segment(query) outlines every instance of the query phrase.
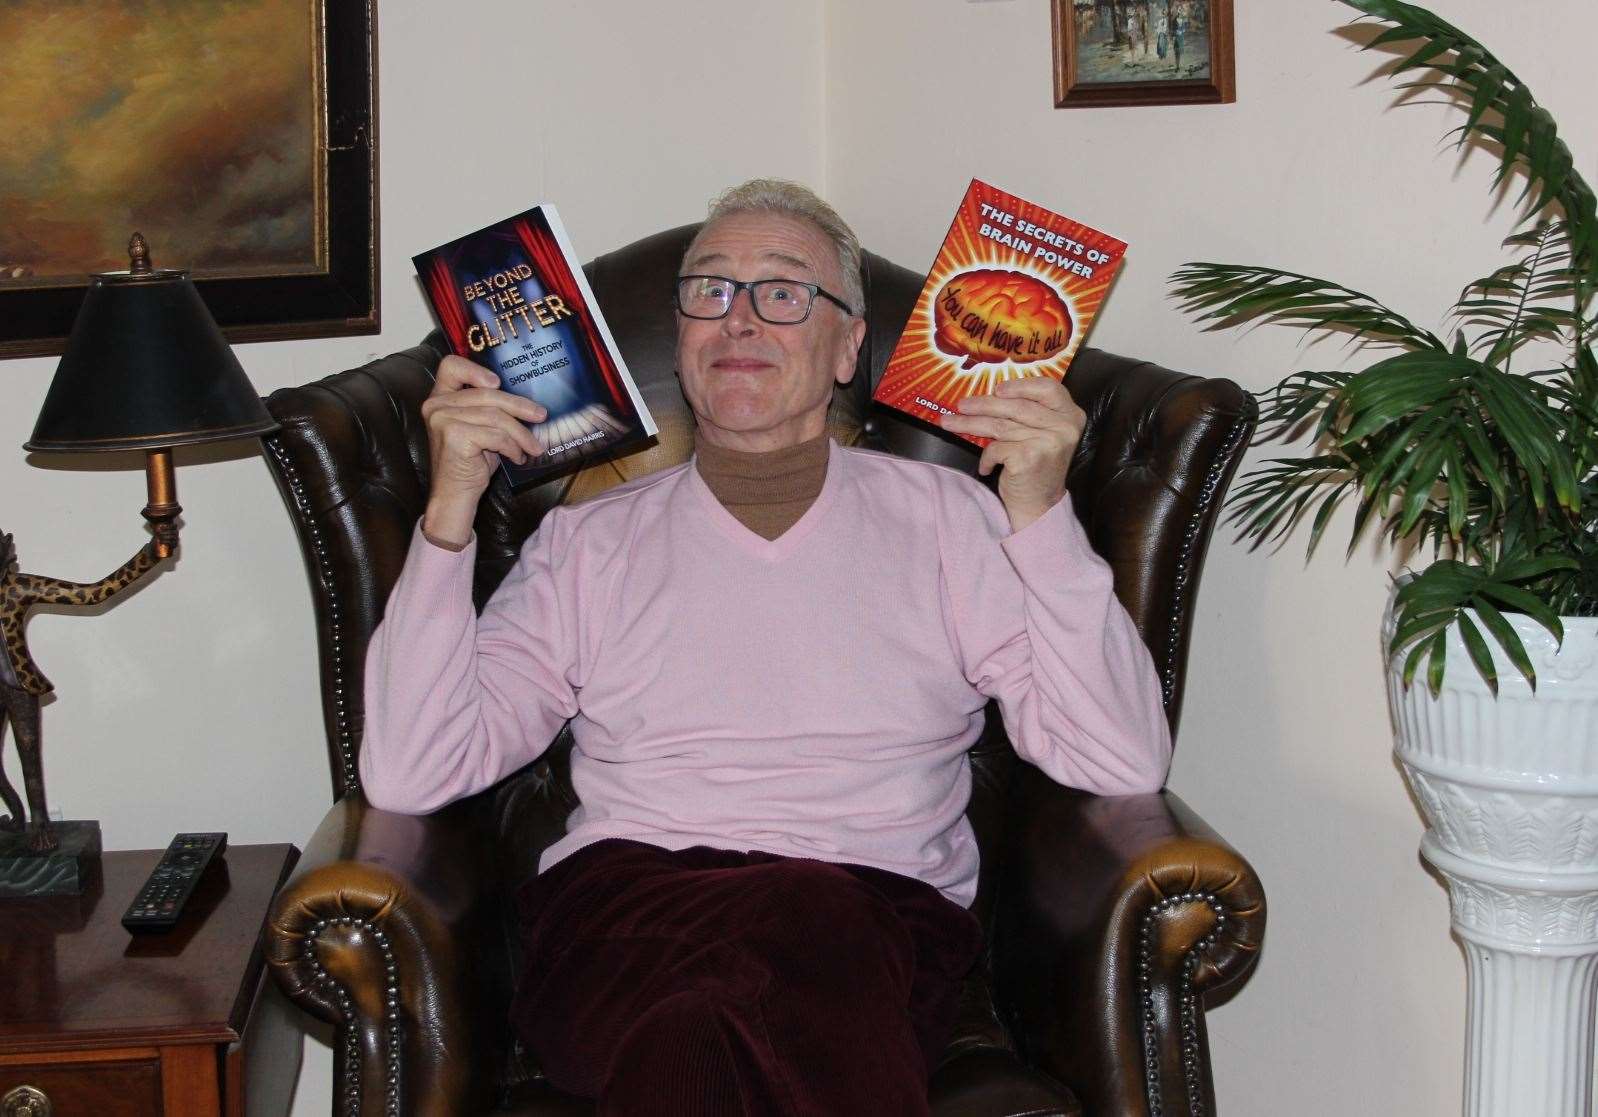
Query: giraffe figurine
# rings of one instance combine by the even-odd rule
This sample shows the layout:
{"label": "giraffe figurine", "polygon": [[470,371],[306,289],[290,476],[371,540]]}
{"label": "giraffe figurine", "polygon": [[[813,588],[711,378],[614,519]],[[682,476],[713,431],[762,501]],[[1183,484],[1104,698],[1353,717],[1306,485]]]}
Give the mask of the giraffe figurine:
{"label": "giraffe figurine", "polygon": [[[177,530],[171,522],[155,524],[155,537],[119,568],[95,584],[78,583],[16,571],[13,536],[0,533],[0,800],[8,814],[0,815],[0,831],[26,831],[27,847],[36,852],[47,852],[59,846],[48,814],[43,777],[40,702],[54,688],[34,663],[26,648],[25,629],[28,613],[38,605],[92,606],[109,600],[139,580],[175,547]],[[14,787],[6,779],[3,767],[4,729],[9,714],[21,764],[27,812]]]}

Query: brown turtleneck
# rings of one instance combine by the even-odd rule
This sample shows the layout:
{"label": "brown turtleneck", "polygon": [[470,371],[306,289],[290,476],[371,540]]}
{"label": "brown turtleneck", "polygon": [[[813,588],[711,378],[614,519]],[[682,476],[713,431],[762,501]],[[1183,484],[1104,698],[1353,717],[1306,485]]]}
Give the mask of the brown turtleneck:
{"label": "brown turtleneck", "polygon": [[697,430],[695,436],[696,468],[713,495],[744,526],[768,541],[777,539],[803,516],[822,490],[829,456],[829,438],[825,434],[793,446],[766,452],[751,452],[723,448],[707,442]]}

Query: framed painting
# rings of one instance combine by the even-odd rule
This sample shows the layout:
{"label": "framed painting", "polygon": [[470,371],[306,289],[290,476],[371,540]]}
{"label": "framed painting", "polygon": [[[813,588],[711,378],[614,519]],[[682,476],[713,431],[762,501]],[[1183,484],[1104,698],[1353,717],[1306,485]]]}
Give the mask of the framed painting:
{"label": "framed painting", "polygon": [[186,268],[229,340],[248,341],[378,333],[377,145],[373,0],[163,0],[6,0],[0,7],[0,42],[6,42],[7,77],[0,94],[0,357],[60,354],[92,272],[127,269],[129,236],[142,232],[155,267]]}
{"label": "framed painting", "polygon": [[1053,0],[1055,107],[1071,107],[1229,103],[1236,101],[1232,0]]}

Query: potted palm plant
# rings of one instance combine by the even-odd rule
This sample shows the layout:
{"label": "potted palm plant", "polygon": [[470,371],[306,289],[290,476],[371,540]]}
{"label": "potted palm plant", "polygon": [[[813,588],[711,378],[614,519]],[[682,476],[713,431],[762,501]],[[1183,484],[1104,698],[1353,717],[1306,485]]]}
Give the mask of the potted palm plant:
{"label": "potted palm plant", "polygon": [[1308,442],[1309,450],[1258,465],[1235,490],[1231,512],[1243,539],[1274,543],[1305,524],[1312,553],[1340,505],[1353,507],[1353,542],[1372,527],[1421,559],[1393,593],[1384,627],[1388,688],[1401,763],[1429,824],[1421,851],[1449,883],[1455,929],[1465,949],[1470,987],[1465,1113],[1587,1116],[1591,1096],[1594,994],[1598,971],[1598,666],[1598,357],[1595,352],[1598,228],[1594,196],[1551,117],[1523,81],[1472,37],[1419,6],[1392,0],[1341,0],[1384,27],[1365,45],[1399,51],[1390,69],[1407,89],[1441,94],[1460,109],[1457,141],[1496,160],[1495,187],[1519,188],[1520,223],[1505,242],[1510,260],[1462,288],[1444,332],[1434,333],[1351,287],[1269,267],[1192,262],[1173,275],[1174,294],[1188,311],[1212,327],[1264,320],[1346,337],[1372,361],[1357,371],[1299,371],[1262,398],[1261,441]]}

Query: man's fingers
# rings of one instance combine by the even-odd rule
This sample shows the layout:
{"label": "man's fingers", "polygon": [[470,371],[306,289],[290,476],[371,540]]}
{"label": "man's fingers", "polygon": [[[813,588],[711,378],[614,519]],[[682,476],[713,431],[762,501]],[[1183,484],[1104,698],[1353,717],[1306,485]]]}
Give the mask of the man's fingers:
{"label": "man's fingers", "polygon": [[436,374],[434,392],[456,391],[464,387],[499,388],[499,378],[488,369],[474,362],[455,355],[446,355],[441,361]]}
{"label": "man's fingers", "polygon": [[495,454],[520,464],[540,453],[535,444],[531,448],[509,431],[503,428],[470,424],[460,424],[461,429],[451,445],[454,452],[465,454]]}
{"label": "man's fingers", "polygon": [[991,441],[984,449],[979,461],[977,472],[979,476],[987,476],[996,464],[996,456],[993,452],[993,448],[1001,444]]}
{"label": "man's fingers", "polygon": [[[1074,439],[1080,436],[1080,424],[1074,424],[1070,417],[1026,401],[1024,406],[1016,406],[1023,401],[1007,400],[977,404],[967,413],[963,400],[961,413],[940,416],[940,425],[951,432],[976,435],[1010,441],[1021,441],[1039,437],[1051,439]],[[972,403],[985,397],[972,397]]]}
{"label": "man's fingers", "polygon": [[979,458],[978,473],[984,477],[1003,467],[997,490],[1015,531],[1037,520],[1064,497],[1064,481],[1072,458],[1086,425],[1086,415],[1060,383],[1049,378],[1031,377],[1000,382],[991,395],[966,397],[958,403],[958,413],[939,416],[942,427],[953,432],[990,439]]}
{"label": "man's fingers", "polygon": [[978,474],[985,477],[997,466],[1005,464],[1016,444],[999,441],[992,441],[985,447],[978,463]]}
{"label": "man's fingers", "polygon": [[504,410],[494,407],[460,407],[451,409],[436,421],[436,432],[446,450],[466,453],[487,450],[505,454],[519,462],[544,452],[538,441],[527,428]]}
{"label": "man's fingers", "polygon": [[1000,397],[1015,397],[1028,398],[1047,405],[1058,407],[1064,401],[1070,401],[1069,393],[1060,381],[1044,376],[1033,376],[1001,381],[994,389],[994,395]]}
{"label": "man's fingers", "polygon": [[940,416],[940,424],[943,429],[960,434],[999,439],[1007,439],[1017,437],[1018,426],[1009,419],[996,416],[957,414],[945,414]]}
{"label": "man's fingers", "polygon": [[422,416],[428,420],[435,413],[458,409],[496,408],[527,422],[539,423],[547,419],[547,410],[536,402],[498,389],[472,388],[463,388],[448,393],[431,395],[422,403]]}
{"label": "man's fingers", "polygon": [[1045,429],[1067,425],[1069,417],[1064,413],[1027,398],[1003,398],[992,396],[973,396],[961,400],[958,405],[961,414],[987,416],[1010,420],[1023,427]]}
{"label": "man's fingers", "polygon": [[492,428],[505,437],[527,457],[536,457],[544,451],[537,439],[525,425],[502,411],[492,408],[484,408],[473,414],[471,421],[476,426]]}
{"label": "man's fingers", "polygon": [[430,397],[422,403],[424,417],[431,412],[459,408],[476,409],[485,407],[501,410],[527,422],[543,422],[547,417],[547,410],[534,401],[496,389],[465,388],[447,395]]}

